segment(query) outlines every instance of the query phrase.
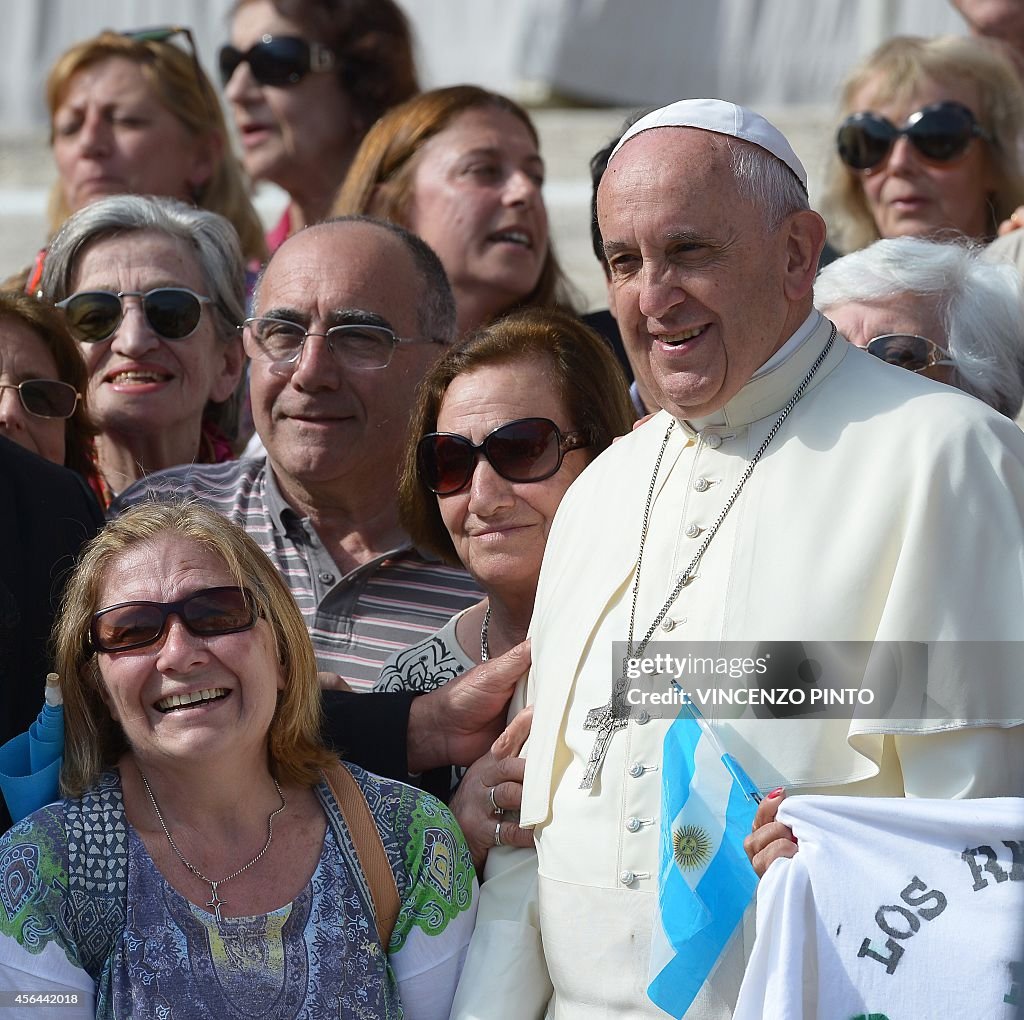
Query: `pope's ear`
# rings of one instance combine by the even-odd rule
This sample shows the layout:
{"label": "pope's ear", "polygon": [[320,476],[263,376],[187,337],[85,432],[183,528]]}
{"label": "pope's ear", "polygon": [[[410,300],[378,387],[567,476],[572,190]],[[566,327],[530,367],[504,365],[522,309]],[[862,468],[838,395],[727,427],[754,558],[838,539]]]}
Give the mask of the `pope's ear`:
{"label": "pope's ear", "polygon": [[800,301],[810,293],[817,273],[819,257],[825,242],[826,226],[821,216],[812,210],[800,210],[789,215],[781,229],[786,233],[785,249],[784,291],[789,301]]}

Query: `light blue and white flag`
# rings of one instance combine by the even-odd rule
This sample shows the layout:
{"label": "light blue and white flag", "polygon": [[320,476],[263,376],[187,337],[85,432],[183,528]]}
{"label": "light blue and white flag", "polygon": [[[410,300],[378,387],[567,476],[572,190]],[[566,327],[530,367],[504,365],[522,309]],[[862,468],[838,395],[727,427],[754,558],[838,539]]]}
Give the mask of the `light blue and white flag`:
{"label": "light blue and white flag", "polygon": [[758,799],[755,787],[737,763],[722,748],[695,706],[683,709],[665,736],[659,864],[659,909],[653,930],[648,998],[676,1019],[684,1015],[713,969],[753,897],[758,881],[742,847],[743,839],[750,831]]}

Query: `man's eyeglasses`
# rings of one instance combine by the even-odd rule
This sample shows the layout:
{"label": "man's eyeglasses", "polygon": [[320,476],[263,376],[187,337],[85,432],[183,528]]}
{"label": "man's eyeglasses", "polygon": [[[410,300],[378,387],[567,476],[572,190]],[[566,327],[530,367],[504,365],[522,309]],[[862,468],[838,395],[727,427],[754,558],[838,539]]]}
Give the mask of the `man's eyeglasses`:
{"label": "man's eyeglasses", "polygon": [[134,297],[141,299],[143,313],[150,328],[161,338],[167,340],[182,340],[191,336],[199,326],[203,305],[211,302],[210,298],[196,293],[187,288],[163,287],[144,292],[81,291],[55,304],[64,311],[71,334],[79,341],[90,343],[103,341],[111,337],[119,327],[124,317],[124,297]]}
{"label": "man's eyeglasses", "polygon": [[8,383],[0,383],[0,391],[7,389],[17,389],[21,404],[26,412],[37,417],[52,419],[67,419],[73,415],[81,397],[72,385],[57,380],[37,379],[28,379],[18,384]]}
{"label": "man's eyeglasses", "polygon": [[177,615],[187,630],[198,638],[230,634],[248,630],[255,625],[258,615],[253,595],[236,585],[201,590],[181,600],[167,603],[132,601],[103,608],[93,615],[90,628],[92,649],[107,653],[133,650],[154,644],[163,638],[170,615]]}
{"label": "man's eyeglasses", "polygon": [[479,445],[463,436],[451,433],[429,433],[420,440],[417,447],[417,462],[421,480],[430,491],[438,495],[448,495],[458,492],[471,482],[479,454],[483,455],[502,478],[515,483],[538,482],[553,476],[560,468],[565,453],[590,446],[590,439],[584,431],[572,431],[562,434],[554,422],[545,418],[525,418],[506,423],[490,432]]}
{"label": "man's eyeglasses", "polygon": [[922,336],[909,334],[886,334],[874,338],[865,346],[868,353],[886,362],[918,373],[934,366],[954,366],[955,362],[947,357],[948,352],[932,341]]}
{"label": "man's eyeglasses", "polygon": [[420,341],[400,337],[386,326],[355,323],[338,325],[330,328],[324,333],[309,331],[300,323],[271,317],[252,317],[243,322],[245,348],[250,357],[269,361],[274,374],[288,376],[296,371],[307,337],[323,337],[329,350],[338,362],[348,368],[358,370],[374,370],[386,368],[390,363],[398,344],[441,342],[432,340]]}
{"label": "man's eyeglasses", "polygon": [[333,70],[337,62],[335,54],[328,48],[318,43],[311,43],[299,37],[265,35],[245,52],[230,45],[222,45],[218,55],[219,67],[222,83],[226,86],[240,64],[247,63],[254,79],[261,85],[284,87],[296,84],[309,73],[320,73]]}
{"label": "man's eyeglasses", "polygon": [[932,163],[943,164],[959,158],[965,152],[974,136],[992,142],[993,136],[979,124],[971,110],[959,103],[948,101],[928,106],[910,115],[904,128],[897,128],[888,119],[871,112],[857,113],[847,118],[840,127],[837,136],[837,146],[840,157],[851,170],[867,174],[877,170],[886,162],[896,141],[902,136],[906,137],[921,157]]}

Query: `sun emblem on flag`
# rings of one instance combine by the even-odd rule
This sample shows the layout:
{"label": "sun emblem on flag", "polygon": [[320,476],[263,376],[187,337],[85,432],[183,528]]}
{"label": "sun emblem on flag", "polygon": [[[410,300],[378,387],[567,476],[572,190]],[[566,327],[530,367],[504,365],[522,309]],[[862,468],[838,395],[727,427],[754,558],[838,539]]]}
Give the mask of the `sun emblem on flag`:
{"label": "sun emblem on flag", "polygon": [[706,864],[710,858],[711,844],[708,834],[700,826],[686,825],[678,828],[673,832],[673,850],[675,861],[683,871],[697,869]]}

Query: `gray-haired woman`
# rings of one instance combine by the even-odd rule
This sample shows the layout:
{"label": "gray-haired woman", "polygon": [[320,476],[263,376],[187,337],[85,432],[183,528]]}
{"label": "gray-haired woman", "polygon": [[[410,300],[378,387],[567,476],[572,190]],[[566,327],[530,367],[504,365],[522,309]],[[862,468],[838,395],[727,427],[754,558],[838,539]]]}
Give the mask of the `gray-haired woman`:
{"label": "gray-haired woman", "polygon": [[889,362],[965,390],[1011,418],[1019,414],[1024,396],[1024,296],[1021,281],[1013,265],[990,262],[981,247],[912,237],[882,239],[823,268],[815,284],[815,303],[852,343]]}
{"label": "gray-haired woman", "polygon": [[104,502],[145,474],[189,462],[219,462],[232,456],[230,441],[237,415],[233,398],[243,369],[244,356],[236,327],[244,317],[245,274],[238,238],[231,224],[219,215],[167,199],[120,194],[88,205],[67,220],[48,249],[40,295],[60,307],[89,367],[89,403],[100,432],[96,441],[96,464],[104,481]]}

